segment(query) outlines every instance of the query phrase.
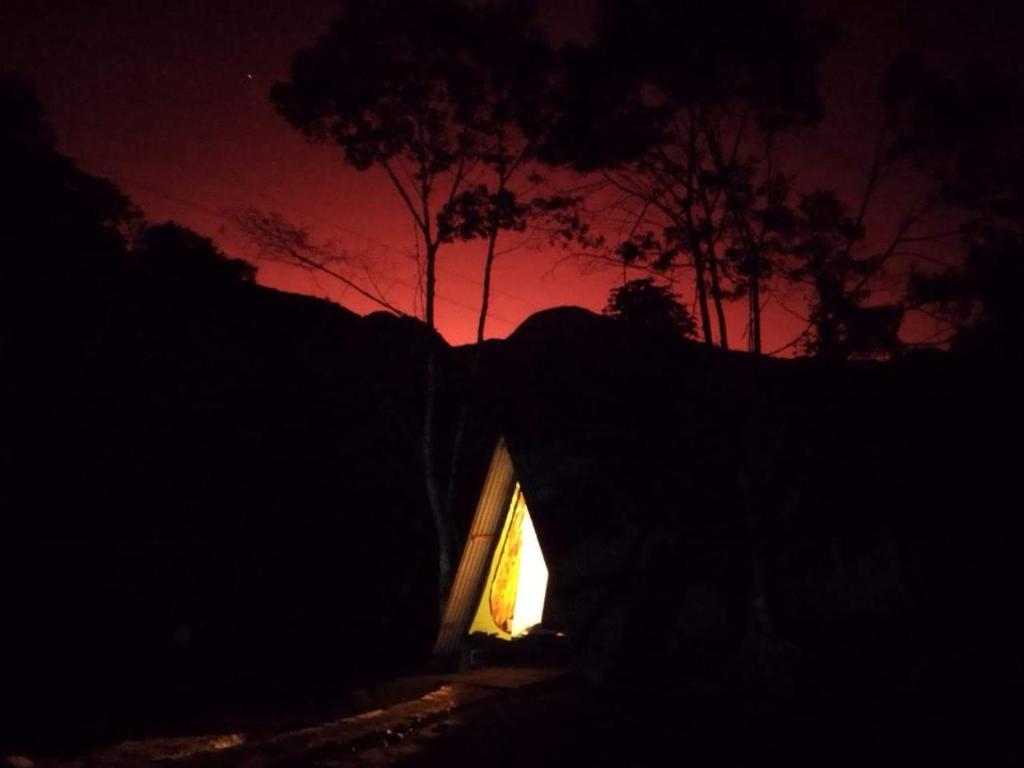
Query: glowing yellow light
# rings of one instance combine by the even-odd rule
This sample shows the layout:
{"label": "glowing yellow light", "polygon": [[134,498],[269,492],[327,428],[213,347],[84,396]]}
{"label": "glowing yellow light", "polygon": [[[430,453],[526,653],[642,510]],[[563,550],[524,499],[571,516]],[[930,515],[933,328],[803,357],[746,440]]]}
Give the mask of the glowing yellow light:
{"label": "glowing yellow light", "polygon": [[492,562],[486,587],[469,632],[482,632],[508,639],[519,636],[542,621],[548,576],[548,571],[534,526],[520,487],[516,484],[509,510]]}
{"label": "glowing yellow light", "polygon": [[548,576],[548,571],[530,515],[524,504],[524,513],[521,529],[520,561],[518,586],[515,605],[511,622],[510,633],[514,636],[518,636],[542,621]]}

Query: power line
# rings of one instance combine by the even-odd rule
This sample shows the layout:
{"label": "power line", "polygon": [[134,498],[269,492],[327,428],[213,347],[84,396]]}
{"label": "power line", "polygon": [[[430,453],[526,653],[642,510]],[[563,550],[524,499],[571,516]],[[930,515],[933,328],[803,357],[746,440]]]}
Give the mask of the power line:
{"label": "power line", "polygon": [[[246,181],[241,172],[222,161],[220,169],[209,169],[212,176],[230,185],[242,188],[254,196],[267,201],[280,208],[289,209],[294,213],[297,209],[264,189],[255,186]],[[133,185],[176,203],[202,212],[218,219],[223,223],[233,223],[230,216],[193,199],[189,199],[142,182],[135,177],[121,173],[120,175]],[[102,137],[128,143],[150,152],[172,159],[164,149],[155,147],[153,143],[94,121],[76,120],[62,123],[97,129]],[[393,245],[312,212],[299,212],[299,217],[309,217],[340,232],[405,257],[410,256],[407,252]],[[539,311],[539,307],[525,298],[501,289],[491,288],[492,295],[509,298],[534,311]],[[482,290],[483,283],[445,266],[446,274]],[[479,310],[439,293],[434,293],[438,299],[476,314]],[[514,321],[489,311],[488,317],[514,326]],[[409,289],[417,289],[412,283],[396,278],[392,281]],[[224,173],[229,174],[232,178],[225,178]]]}
{"label": "power line", "polygon": [[[141,181],[131,176],[124,177],[134,186],[144,189],[150,193],[163,197],[175,203],[227,221],[226,217],[220,212],[192,199],[185,198]],[[434,298],[476,316],[479,312],[477,308],[460,301],[437,291]],[[488,312],[488,318],[504,323],[512,327],[516,325],[515,321],[492,312]],[[394,278],[393,282],[408,288],[415,289],[414,283],[398,278]]]}

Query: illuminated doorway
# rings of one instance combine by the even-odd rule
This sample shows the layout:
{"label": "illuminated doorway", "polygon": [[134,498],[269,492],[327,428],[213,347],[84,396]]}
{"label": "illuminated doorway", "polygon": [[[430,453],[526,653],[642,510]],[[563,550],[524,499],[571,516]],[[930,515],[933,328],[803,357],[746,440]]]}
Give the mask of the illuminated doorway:
{"label": "illuminated doorway", "polygon": [[534,526],[520,486],[517,482],[498,544],[494,552],[484,590],[480,600],[469,633],[480,632],[509,639],[523,635],[531,628],[542,622],[548,575],[548,571]]}
{"label": "illuminated doorway", "polygon": [[521,636],[542,622],[548,578],[548,569],[524,493],[517,479],[507,444],[499,438],[474,514],[443,614],[434,649],[434,657],[442,662],[455,656],[465,638],[471,633],[481,632],[507,641]]}

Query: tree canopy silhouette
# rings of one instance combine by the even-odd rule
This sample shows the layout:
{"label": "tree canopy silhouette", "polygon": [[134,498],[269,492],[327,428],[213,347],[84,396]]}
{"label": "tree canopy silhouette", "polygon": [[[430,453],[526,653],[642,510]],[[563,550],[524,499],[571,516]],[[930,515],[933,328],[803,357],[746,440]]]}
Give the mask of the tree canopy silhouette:
{"label": "tree canopy silhouette", "polygon": [[1017,81],[983,61],[972,61],[958,79],[946,78],[929,69],[919,58],[905,57],[899,61],[885,95],[899,116],[900,150],[912,157],[920,169],[935,179],[943,199],[959,213],[962,260],[943,269],[916,269],[909,278],[909,306],[925,310],[952,326],[954,345],[1000,355],[1020,356],[1024,319],[1018,294],[1024,282],[1024,109]]}
{"label": "tree canopy silhouette", "polygon": [[144,271],[160,281],[185,287],[208,286],[217,286],[233,282],[254,282],[257,269],[245,260],[229,257],[214,244],[212,240],[174,222],[145,225],[135,240],[133,254],[139,258]]}
{"label": "tree canopy silhouette", "polygon": [[788,186],[773,159],[773,141],[779,132],[818,121],[822,112],[817,85],[817,65],[827,38],[810,27],[796,8],[786,3],[623,1],[600,2],[595,44],[566,51],[552,101],[551,118],[545,129],[541,154],[548,162],[601,173],[614,192],[624,198],[632,226],[618,253],[627,264],[649,266],[658,271],[692,269],[702,337],[710,344],[715,340],[714,311],[719,345],[729,346],[724,301],[746,294],[750,309],[749,336],[752,350],[760,351],[761,288],[777,257],[777,213]]}
{"label": "tree canopy silhouette", "polygon": [[695,336],[697,330],[695,322],[690,312],[669,287],[655,282],[653,278],[639,278],[625,283],[611,290],[604,313],[608,315],[652,331],[687,337]]}
{"label": "tree canopy silhouette", "polygon": [[[483,291],[477,333],[478,342],[484,339],[497,241],[501,232],[522,231],[530,217],[562,218],[572,198],[527,197],[539,183],[536,174],[525,172],[536,157],[538,127],[543,121],[552,58],[545,37],[534,21],[534,3],[475,4],[453,0],[355,0],[345,4],[338,20],[312,46],[295,54],[288,79],[272,86],[270,97],[278,112],[310,140],[338,146],[350,166],[362,172],[375,167],[384,173],[402,202],[416,232],[416,255],[422,269],[423,317],[432,330],[436,326],[437,259],[443,244],[459,241],[484,241]],[[441,592],[446,590],[451,568],[450,518],[437,477],[434,413],[437,386],[434,356],[427,356],[425,421],[422,437],[425,476],[441,547],[440,568]]]}
{"label": "tree canopy silhouette", "polygon": [[549,57],[545,37],[533,23],[533,4],[521,2],[478,6],[452,0],[355,2],[346,3],[341,16],[315,44],[295,55],[288,80],[274,84],[270,96],[277,110],[310,140],[338,145],[350,165],[360,171],[380,167],[396,191],[417,230],[417,254],[422,247],[424,319],[434,328],[437,256],[443,242],[483,239],[487,242],[480,335],[485,318],[496,238],[501,231],[522,229],[532,207],[519,198],[511,179],[534,155],[525,127],[537,124]]}
{"label": "tree canopy silhouette", "polygon": [[0,277],[4,291],[15,292],[22,303],[38,301],[42,295],[55,294],[60,302],[96,286],[103,275],[123,282],[136,279],[132,264],[140,266],[139,277],[189,289],[222,285],[232,281],[253,282],[256,268],[244,261],[226,256],[210,239],[176,223],[146,224],[142,212],[112,181],[89,174],[56,149],[56,138],[32,85],[18,75],[0,74],[0,160],[5,170],[2,186],[5,223],[0,230]]}
{"label": "tree canopy silhouette", "polygon": [[838,359],[883,357],[899,350],[902,346],[898,335],[904,310],[897,304],[865,305],[871,294],[867,282],[875,267],[874,262],[855,253],[852,246],[864,238],[863,223],[852,216],[833,191],[819,190],[802,196],[797,211],[787,275],[789,279],[809,286],[809,320],[813,333],[803,341],[803,351],[819,357]]}
{"label": "tree canopy silhouette", "polygon": [[31,84],[15,74],[0,74],[0,161],[4,168],[1,205],[5,224],[0,229],[0,277],[6,290],[29,284],[54,286],[66,282],[72,285],[81,277],[82,272],[97,269],[100,263],[123,254],[129,227],[141,219],[141,213],[113,182],[83,172],[75,162],[57,151],[55,135]]}

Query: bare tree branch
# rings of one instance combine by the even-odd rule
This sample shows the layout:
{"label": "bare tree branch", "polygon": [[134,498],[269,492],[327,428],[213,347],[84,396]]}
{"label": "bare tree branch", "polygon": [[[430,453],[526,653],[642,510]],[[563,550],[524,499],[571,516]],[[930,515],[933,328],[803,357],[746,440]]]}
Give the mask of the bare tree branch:
{"label": "bare tree branch", "polygon": [[[294,224],[277,212],[264,212],[251,208],[237,215],[234,220],[246,237],[256,245],[262,258],[288,264],[330,276],[386,310],[400,316],[407,314],[386,299],[371,280],[371,289],[364,288],[340,270],[342,266],[351,266],[352,258],[347,254],[328,249],[314,242],[306,230]],[[369,273],[363,263],[364,272]]]}

